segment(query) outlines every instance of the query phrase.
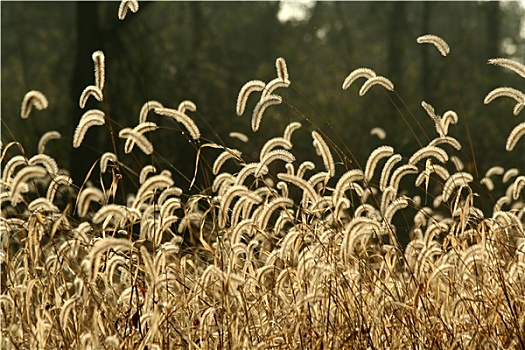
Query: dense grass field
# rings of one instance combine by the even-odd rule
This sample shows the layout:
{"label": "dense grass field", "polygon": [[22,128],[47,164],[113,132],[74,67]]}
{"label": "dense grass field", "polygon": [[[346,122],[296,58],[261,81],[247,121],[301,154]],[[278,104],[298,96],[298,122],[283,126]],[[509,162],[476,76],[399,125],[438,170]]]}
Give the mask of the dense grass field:
{"label": "dense grass field", "polygon": [[[424,131],[431,139],[412,154],[400,154],[388,144],[370,150],[366,164],[340,162],[346,153],[319,128],[302,120],[292,120],[279,136],[267,138],[255,160],[243,154],[243,150],[207,140],[191,116],[198,107],[188,99],[175,106],[147,100],[138,114],[138,124],[119,129],[106,114],[102,101],[99,109],[85,109],[74,134],[72,147],[81,147],[85,134],[111,131],[114,148],[101,152],[97,166],[101,181],[73,185],[68,172],[46,153],[46,144],[62,136],[53,130],[41,136],[37,154],[27,154],[22,143],[2,144],[1,207],[1,349],[400,349],[525,349],[525,217],[523,160],[525,93],[511,87],[499,87],[486,93],[485,105],[501,97],[514,99],[516,108],[500,112],[519,121],[511,132],[500,136],[507,142],[502,152],[515,152],[516,167],[504,169],[496,163],[479,178],[463,167],[469,152],[468,134],[463,140],[448,135],[461,118],[460,113],[422,101],[420,114],[432,120],[436,128]],[[172,168],[161,168],[155,163],[157,118],[168,118],[182,127],[190,145],[198,150],[193,168],[211,178],[210,188],[177,185],[172,177]],[[283,57],[275,60],[275,75],[265,80],[250,80],[240,89],[235,110],[256,132],[272,109],[288,107],[284,92],[294,82]],[[369,99],[369,90],[381,90],[386,94],[396,94],[395,83],[368,68],[360,66],[341,79],[342,88]],[[82,109],[88,99],[104,101],[105,67],[104,52],[93,52],[94,82],[78,95]],[[49,105],[45,95],[38,91],[29,91],[23,99],[20,117],[31,119]],[[450,48],[442,38],[423,34],[413,45],[424,45],[436,55],[448,56]],[[494,69],[509,70],[525,78],[525,65],[512,60],[497,57],[488,62]],[[152,160],[137,174],[119,157],[121,153],[150,155]],[[319,157],[304,161],[294,150],[294,139],[308,138]],[[139,8],[135,1],[123,2],[118,15],[123,18]],[[136,191],[127,194],[120,183],[125,176],[137,182]],[[250,142],[250,136],[231,131],[237,145]],[[203,153],[215,152],[219,155],[206,168]],[[383,139],[387,129],[362,130]],[[402,238],[398,233],[400,226],[409,234]]]}

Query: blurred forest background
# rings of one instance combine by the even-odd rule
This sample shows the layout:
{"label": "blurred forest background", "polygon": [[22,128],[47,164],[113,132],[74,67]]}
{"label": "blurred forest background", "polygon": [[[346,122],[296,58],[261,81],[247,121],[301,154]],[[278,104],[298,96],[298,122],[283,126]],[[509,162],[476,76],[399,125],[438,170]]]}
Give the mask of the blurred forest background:
{"label": "blurred forest background", "polygon": [[[486,64],[489,58],[508,57],[525,61],[525,13],[519,2],[314,2],[294,4],[282,2],[193,2],[141,2],[137,14],[129,13],[124,22],[117,19],[118,2],[1,2],[1,135],[3,146],[15,139],[23,144],[28,156],[35,154],[40,136],[51,129],[59,131],[63,138],[48,142],[45,152],[55,158],[60,166],[69,170],[76,184],[80,185],[89,169],[101,154],[112,149],[107,128],[91,128],[81,148],[72,149],[72,136],[80,117],[87,108],[100,108],[113,119],[117,130],[137,125],[140,108],[147,100],[157,100],[167,107],[176,108],[182,100],[196,102],[197,112],[189,113],[200,128],[204,138],[234,148],[243,148],[246,161],[255,161],[261,146],[271,137],[280,136],[288,122],[301,121],[304,128],[294,134],[294,151],[299,161],[319,159],[312,145],[309,130],[319,127],[349,158],[333,155],[340,161],[363,165],[371,151],[381,144],[393,145],[397,153],[409,155],[436,136],[432,122],[420,105],[422,100],[431,104],[439,115],[450,109],[457,112],[461,122],[449,133],[462,142],[466,169],[479,179],[493,165],[525,168],[525,148],[522,141],[514,152],[505,152],[505,142],[510,130],[524,118],[512,116],[513,100],[499,99],[485,107],[484,96],[495,87],[508,86],[525,90],[525,81],[512,72]],[[189,180],[193,177],[197,145],[189,142],[178,124],[151,113],[149,119],[163,126],[152,135],[157,156],[153,159],[146,157],[137,149],[129,156],[136,169],[153,161],[163,170],[172,165]],[[292,84],[290,88],[277,90],[287,103],[268,109],[257,134],[250,130],[251,111],[256,102],[250,99],[244,117],[235,116],[236,97],[243,84],[252,79],[268,81],[275,77],[275,59],[280,56],[286,59]],[[373,88],[363,97],[358,96],[359,82],[346,91],[341,90],[342,82],[351,71],[360,67],[368,67],[393,81],[396,93],[386,93],[382,88]],[[92,53],[102,49],[106,58],[106,100],[101,103],[90,102],[85,110],[78,108],[79,95],[86,86],[94,83]],[[28,120],[20,119],[20,106],[25,93],[30,90],[41,90],[51,103],[46,111],[33,111]],[[418,45],[415,38],[428,33],[441,36],[451,46],[451,53],[444,59],[432,45]],[[247,145],[227,135],[233,131],[245,133],[250,139]],[[387,132],[385,141],[369,133],[377,125]],[[220,150],[204,149],[202,154],[215,157]],[[405,120],[411,124],[415,135],[408,128]],[[117,138],[121,152],[124,142]],[[177,186],[187,189],[180,181]]]}

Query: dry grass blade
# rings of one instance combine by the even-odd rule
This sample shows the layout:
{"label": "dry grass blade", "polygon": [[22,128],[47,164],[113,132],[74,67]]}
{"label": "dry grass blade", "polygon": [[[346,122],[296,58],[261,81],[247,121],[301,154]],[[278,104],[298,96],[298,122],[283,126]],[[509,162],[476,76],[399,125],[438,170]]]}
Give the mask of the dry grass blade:
{"label": "dry grass blade", "polygon": [[[138,125],[133,128],[119,125],[125,154],[138,144],[150,157],[121,155],[116,147],[110,152],[100,151],[100,162],[93,162],[79,190],[54,158],[44,153],[47,142],[61,135],[50,131],[40,138],[37,155],[27,153],[17,141],[6,144],[2,154],[0,236],[2,349],[42,348],[123,349],[193,348],[197,349],[272,348],[322,349],[371,348],[525,348],[525,282],[525,178],[519,153],[514,164],[490,167],[480,181],[466,170],[474,165],[459,158],[463,133],[448,137],[449,126],[458,123],[458,115],[450,109],[441,117],[428,102],[420,103],[435,124],[438,136],[416,149],[381,145],[370,152],[364,170],[346,161],[347,155],[301,110],[298,115],[309,123],[312,144],[308,145],[308,133],[293,134],[302,124],[290,119],[282,136],[273,128],[273,136],[256,135],[247,145],[245,134],[229,133],[242,148],[234,149],[213,140],[200,144],[201,133],[187,112],[197,112],[195,103],[184,100],[173,110],[152,99],[141,106]],[[151,111],[181,123],[190,136],[190,148],[197,149],[195,174],[187,191],[176,186],[172,171],[179,171],[188,164],[166,164],[160,142],[153,153],[151,132],[158,126],[147,118]],[[280,57],[275,62],[277,77],[267,83],[254,79],[243,86],[237,100],[236,113],[242,116],[250,93],[262,92],[252,116],[252,130],[258,130],[265,109],[284,100],[271,92],[290,85],[286,62]],[[356,79],[366,78],[361,93],[378,83],[392,90],[392,84],[368,68],[359,68],[346,77],[342,87],[347,90]],[[102,98],[104,74],[104,54],[94,52],[96,85],[88,87],[81,96],[81,106],[91,97]],[[89,126],[105,124],[105,114],[98,109],[83,114],[74,136],[73,147],[79,147]],[[523,93],[511,88],[496,88],[485,97],[486,104],[503,95],[515,99],[515,115],[523,109]],[[523,121],[508,135],[506,149],[514,150],[525,133]],[[48,104],[33,93],[25,100],[21,115]],[[434,44],[444,56],[450,49],[438,36],[422,36],[417,42]],[[490,62],[523,74],[521,63],[498,58]],[[122,1],[118,18],[138,9],[137,1]],[[320,154],[324,166],[318,167],[306,156],[305,147]],[[338,177],[330,146],[336,147],[342,173]],[[203,152],[210,147],[218,154],[211,167]],[[293,94],[286,96],[288,112],[297,112]],[[203,187],[194,186],[198,168],[204,175]],[[386,132],[378,127],[371,132],[381,139]],[[90,175],[100,165],[100,173],[95,180]],[[379,181],[374,180],[378,167],[382,169]],[[293,119],[298,114],[288,113],[284,117]],[[106,100],[107,111],[114,110]]]}
{"label": "dry grass blade", "polygon": [[277,105],[282,102],[282,98],[277,95],[268,95],[260,100],[255,107],[253,112],[251,125],[254,132],[258,130],[264,113],[267,108],[272,105]]}
{"label": "dry grass blade", "polygon": [[512,151],[515,147],[520,138],[524,135],[525,135],[525,122],[519,124],[512,130],[507,139],[506,146],[506,150],[508,151]]}
{"label": "dry grass blade", "polygon": [[27,92],[24,98],[22,103],[21,112],[21,117],[24,119],[28,118],[31,111],[32,107],[34,107],[39,110],[47,109],[48,105],[48,101],[44,94],[39,91],[34,90]]}
{"label": "dry grass blade", "polygon": [[394,86],[392,82],[388,79],[382,76],[377,76],[367,79],[365,82],[362,86],[359,92],[359,96],[364,96],[369,89],[373,86],[375,85],[379,85],[383,86],[386,90],[392,91],[394,90]]}
{"label": "dry grass blade", "polygon": [[61,138],[61,134],[59,132],[55,131],[49,131],[44,134],[40,139],[38,145],[38,153],[44,154],[45,150],[46,143],[54,139],[59,139]]}
{"label": "dry grass blade", "polygon": [[417,42],[421,44],[425,43],[432,44],[437,48],[442,56],[446,56],[449,54],[450,50],[449,46],[441,37],[434,35],[433,35],[427,34],[429,35],[424,35],[417,38]]}
{"label": "dry grass blade", "polygon": [[103,100],[103,95],[102,91],[98,86],[94,85],[88,85],[83,91],[80,97],[79,104],[80,108],[84,108],[86,104],[89,97],[92,96],[99,102]]}
{"label": "dry grass blade", "polygon": [[525,65],[514,60],[505,58],[495,58],[493,59],[489,59],[488,62],[490,64],[500,66],[508,69],[513,71],[518,74],[522,77],[525,78]]}
{"label": "dry grass blade", "polygon": [[133,11],[131,12],[136,13],[138,11],[139,7],[138,1],[136,0],[122,0],[119,6],[118,12],[118,16],[119,20],[124,20],[126,16],[128,10]]}
{"label": "dry grass blade", "polygon": [[343,90],[344,90],[348,89],[353,82],[358,79],[363,77],[368,79],[372,78],[376,76],[376,73],[372,70],[368,68],[357,68],[348,75],[345,79],[342,86]]}
{"label": "dry grass blade", "polygon": [[95,109],[88,111],[84,113],[79,122],[75,131],[73,138],[73,147],[78,148],[81,144],[88,129],[93,126],[100,126],[105,124],[105,115],[103,111]]}
{"label": "dry grass blade", "polygon": [[184,113],[177,110],[172,109],[168,108],[155,108],[154,110],[157,114],[169,117],[174,119],[178,122],[184,125],[184,126],[191,136],[193,140],[198,140],[201,135],[200,131],[194,121],[188,116]]}

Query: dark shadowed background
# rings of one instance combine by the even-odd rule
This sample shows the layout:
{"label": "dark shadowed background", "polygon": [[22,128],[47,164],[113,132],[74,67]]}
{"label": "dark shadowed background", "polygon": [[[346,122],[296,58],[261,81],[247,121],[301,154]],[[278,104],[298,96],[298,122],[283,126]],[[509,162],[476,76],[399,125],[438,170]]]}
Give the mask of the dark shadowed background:
{"label": "dark shadowed background", "polygon": [[[87,108],[101,108],[113,120],[116,130],[137,125],[140,107],[149,99],[175,109],[182,100],[196,102],[198,112],[190,114],[202,131],[204,143],[209,140],[235,148],[248,149],[227,135],[233,131],[245,133],[250,139],[246,160],[255,160],[262,144],[271,137],[280,135],[291,120],[303,122],[303,130],[295,134],[294,150],[299,160],[318,158],[312,146],[309,130],[319,126],[345,154],[336,156],[337,161],[362,165],[372,150],[383,143],[394,146],[397,152],[408,155],[437,135],[430,119],[421,107],[422,100],[432,104],[439,115],[452,108],[461,120],[449,133],[463,142],[463,150],[460,154],[468,170],[480,179],[487,169],[495,165],[525,169],[525,147],[522,141],[512,154],[504,150],[507,135],[524,117],[512,115],[513,100],[500,98],[486,107],[483,103],[484,95],[497,86],[510,86],[524,90],[525,81],[512,72],[487,64],[488,58],[507,57],[525,61],[525,13],[519,2],[314,2],[299,4],[279,2],[141,2],[137,14],[129,13],[124,22],[117,19],[118,2],[2,2],[1,7],[1,93],[2,141],[4,145],[15,139],[23,144],[28,155],[35,154],[40,135],[51,130],[59,131],[63,138],[49,142],[46,152],[56,159],[61,167],[69,169],[76,184],[82,183],[86,173],[103,152],[111,150],[109,132],[104,128],[91,128],[82,146],[75,150],[71,147],[73,132],[83,112],[77,105],[81,91],[94,81],[91,53],[102,49],[106,58],[106,100],[102,103],[90,103]],[[152,114],[149,118],[163,127],[154,134],[153,142],[157,155],[153,160],[137,150],[128,156],[136,171],[152,160],[157,166],[181,173],[178,185],[186,188],[195,168],[196,144],[189,142],[180,125]],[[268,110],[257,133],[250,131],[250,120],[255,101],[250,100],[244,116],[240,118],[235,115],[236,96],[244,83],[255,78],[266,81],[275,77],[275,59],[280,56],[286,59],[292,85],[279,91],[286,103]],[[383,88],[373,88],[363,97],[358,96],[359,82],[346,91],[341,90],[342,82],[351,71],[360,67],[368,67],[393,81],[396,93],[387,93]],[[34,111],[27,120],[20,119],[20,107],[24,94],[30,90],[41,90],[50,102],[46,111]],[[441,36],[451,47],[450,55],[443,58],[432,45],[418,45],[415,38],[429,33]],[[377,125],[388,133],[383,142],[369,132]],[[198,179],[201,188],[210,185],[201,171]],[[213,157],[218,153],[213,150],[204,150],[203,155]],[[122,153],[123,140],[117,138]]]}

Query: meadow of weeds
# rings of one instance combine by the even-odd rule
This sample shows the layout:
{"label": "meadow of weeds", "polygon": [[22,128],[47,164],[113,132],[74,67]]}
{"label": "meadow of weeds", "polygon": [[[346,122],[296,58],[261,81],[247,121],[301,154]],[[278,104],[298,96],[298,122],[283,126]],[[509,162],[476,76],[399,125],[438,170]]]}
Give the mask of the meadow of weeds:
{"label": "meadow of weeds", "polygon": [[[74,134],[73,147],[82,147],[84,134],[111,130],[114,148],[100,154],[100,183],[72,184],[67,171],[45,152],[46,143],[61,136],[52,130],[42,136],[36,155],[29,155],[17,141],[2,145],[1,215],[1,349],[267,349],[494,349],[525,348],[525,262],[524,197],[525,175],[518,172],[524,156],[517,146],[524,142],[525,122],[517,122],[514,129],[501,137],[507,140],[505,152],[516,152],[516,168],[505,169],[495,164],[479,179],[462,167],[465,143],[447,132],[463,116],[422,100],[418,116],[434,120],[435,129],[426,131],[431,139],[413,154],[399,154],[389,144],[372,149],[365,165],[350,167],[337,161],[343,152],[320,129],[295,120],[260,146],[259,159],[248,158],[238,149],[206,140],[191,116],[198,106],[187,100],[168,107],[157,101],[145,101],[135,125],[121,128],[111,122],[101,102],[100,109],[85,110]],[[171,170],[145,164],[138,175],[119,159],[117,147],[155,157],[155,118],[169,118],[182,126],[191,145],[200,151],[193,167],[212,176],[212,188],[190,192],[173,181]],[[275,76],[247,82],[240,90],[235,111],[239,116],[250,114],[254,133],[273,108],[288,108],[284,93],[293,81],[284,58],[276,58]],[[364,99],[369,89],[381,89],[387,94],[396,94],[395,83],[369,69],[352,67],[348,76],[340,78],[343,90],[357,83]],[[104,100],[105,64],[104,52],[93,52],[94,82],[78,95],[81,108],[88,99]],[[519,116],[525,104],[525,93],[509,86],[487,91],[486,104],[502,96],[516,101],[514,111],[501,111]],[[43,93],[30,90],[22,101],[21,118],[31,118],[49,105]],[[299,162],[293,146],[296,137],[310,137],[319,158]],[[425,34],[413,42],[446,57],[450,49],[442,38]],[[487,62],[495,69],[508,69],[525,78],[525,65],[508,59],[495,58]],[[410,229],[410,241],[401,245],[393,217],[401,217]],[[123,1],[118,14],[121,19],[139,9],[136,1]],[[120,185],[123,177],[134,177],[139,185],[133,193],[124,193]],[[219,153],[212,165],[203,166],[202,154],[213,150]],[[503,196],[494,196],[494,185],[507,188]],[[481,210],[480,202],[489,198],[492,208]],[[247,134],[231,133],[238,140],[249,141]],[[258,101],[253,110],[245,110],[248,100]],[[380,139],[388,130],[372,129]]]}

